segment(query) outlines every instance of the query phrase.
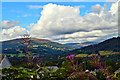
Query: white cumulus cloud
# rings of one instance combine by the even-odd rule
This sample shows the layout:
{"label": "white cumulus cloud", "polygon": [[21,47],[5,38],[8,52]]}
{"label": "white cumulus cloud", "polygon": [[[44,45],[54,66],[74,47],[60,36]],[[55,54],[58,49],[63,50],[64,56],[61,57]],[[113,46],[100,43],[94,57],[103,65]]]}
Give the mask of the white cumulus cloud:
{"label": "white cumulus cloud", "polygon": [[118,15],[116,14],[117,12],[116,4],[118,3],[113,3],[109,11],[103,6],[102,6],[99,4],[92,6],[91,9],[94,12],[89,13],[84,16],[80,16],[79,13],[80,15],[79,7],[75,7],[60,5],[56,5],[51,3],[44,6],[42,12],[41,11],[41,16],[37,23],[35,24],[31,24],[31,28],[30,33],[32,36],[36,36],[41,38],[45,38],[47,37],[49,39],[63,42],[77,42],[86,41],[98,40],[107,37],[117,35],[118,21],[117,19]]}
{"label": "white cumulus cloud", "polygon": [[7,29],[3,29],[0,33],[0,35],[2,39],[1,41],[3,41],[13,39],[20,37],[21,37],[25,34],[29,33],[26,29],[19,26],[17,26]]}
{"label": "white cumulus cloud", "polygon": [[3,20],[0,24],[0,28],[3,29],[7,29],[15,26],[15,25],[20,23],[20,21],[13,21]]}

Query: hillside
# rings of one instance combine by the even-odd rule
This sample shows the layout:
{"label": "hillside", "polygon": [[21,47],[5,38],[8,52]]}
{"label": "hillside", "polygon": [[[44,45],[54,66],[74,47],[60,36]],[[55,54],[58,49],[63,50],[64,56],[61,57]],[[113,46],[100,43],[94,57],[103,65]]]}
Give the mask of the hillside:
{"label": "hillside", "polygon": [[[99,43],[94,45],[91,45],[77,49],[73,48],[73,47],[62,44],[61,44],[54,42],[44,39],[31,38],[31,44],[33,47],[31,51],[32,54],[30,55],[35,56],[43,57],[45,61],[46,60],[50,60],[49,61],[58,59],[59,56],[64,57],[70,54],[76,54],[78,56],[87,56],[89,53],[89,55],[92,54],[97,54],[101,51],[109,51],[107,52],[103,52],[100,54],[104,55],[105,53],[110,54],[108,53],[115,54],[117,53],[115,52],[119,52],[119,48],[120,44],[119,43],[120,37],[116,37],[118,38],[112,38]],[[25,53],[22,47],[22,44],[21,44],[23,40],[21,39],[23,38],[18,38],[20,39],[17,39],[1,42],[2,44],[2,53],[5,54],[10,57],[23,57],[26,56],[22,53]],[[80,55],[80,54],[84,54],[85,55]],[[86,44],[88,44],[87,42]]]}
{"label": "hillside", "polygon": [[[53,58],[57,58],[58,54],[60,54],[67,51],[72,50],[73,50],[73,48],[69,46],[65,45],[50,41],[50,40],[43,39],[31,38],[31,42],[30,44],[32,45],[32,49],[30,50],[32,54],[30,55],[35,56],[44,57],[45,59],[47,58],[52,60]],[[22,57],[26,56],[22,53],[25,53],[22,46],[23,46],[23,39],[21,38],[17,39],[1,42],[2,44],[2,54],[5,54],[11,57]]]}
{"label": "hillside", "polygon": [[94,45],[90,45],[85,47],[73,50],[66,53],[65,54],[65,55],[72,54],[98,54],[99,51],[106,51],[119,52],[120,48],[119,50],[120,46],[119,41],[120,41],[120,37],[114,38],[116,37],[109,39]]}

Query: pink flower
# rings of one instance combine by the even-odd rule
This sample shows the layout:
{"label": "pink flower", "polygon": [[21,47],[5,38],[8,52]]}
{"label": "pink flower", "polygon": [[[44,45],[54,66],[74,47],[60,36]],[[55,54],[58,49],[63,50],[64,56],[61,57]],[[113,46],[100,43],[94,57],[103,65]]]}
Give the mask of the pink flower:
{"label": "pink flower", "polygon": [[66,58],[71,59],[72,59],[76,56],[72,54],[71,55],[66,57]]}
{"label": "pink flower", "polygon": [[73,58],[76,56],[72,54],[70,56]]}
{"label": "pink flower", "polygon": [[70,59],[70,56],[65,57],[69,59]]}

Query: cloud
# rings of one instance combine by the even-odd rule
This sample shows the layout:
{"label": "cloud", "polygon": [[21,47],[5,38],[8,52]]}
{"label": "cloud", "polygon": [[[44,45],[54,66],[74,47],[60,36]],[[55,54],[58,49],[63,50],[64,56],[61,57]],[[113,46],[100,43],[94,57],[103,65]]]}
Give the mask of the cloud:
{"label": "cloud", "polygon": [[[24,33],[29,33],[32,37],[45,38],[62,43],[80,42],[93,41],[99,41],[107,38],[112,36],[116,36],[118,33],[118,22],[117,7],[117,3],[113,3],[109,11],[105,7],[98,4],[91,7],[92,12],[85,15],[86,16],[81,16],[79,15],[81,12],[79,8],[81,7],[74,7],[61,5],[57,5],[51,3],[44,6],[43,5],[43,9],[40,14],[41,14],[40,19],[36,22],[38,23],[33,23],[26,27],[30,28],[30,31],[28,31],[24,28],[23,28],[16,26],[7,30],[4,29],[1,34],[3,35],[3,39],[11,39],[18,36],[23,34]],[[16,33],[18,34],[15,34]]]}
{"label": "cloud", "polygon": [[[76,23],[75,17],[76,19],[79,15],[79,8],[77,7],[74,8],[69,6],[64,6],[53,4],[52,5],[51,3],[43,7],[43,12],[42,10],[40,19],[37,24],[33,25],[35,26],[31,28],[31,33],[35,34],[39,34],[39,32],[44,33],[44,35],[48,36],[46,35],[61,34],[70,33],[74,31],[79,30],[74,28],[73,30],[73,26],[72,26],[75,21]],[[35,31],[37,32],[34,32]]]}
{"label": "cloud", "polygon": [[27,17],[32,15],[25,15],[22,17]]}
{"label": "cloud", "polygon": [[28,7],[31,9],[36,9],[43,8],[43,6],[37,5],[29,5]]}
{"label": "cloud", "polygon": [[2,39],[2,41],[7,40],[14,39],[20,37],[24,34],[30,33],[26,30],[26,29],[19,26],[17,26],[7,29],[3,29],[0,33],[0,35]]}
{"label": "cloud", "polygon": [[113,4],[112,5],[110,9],[110,11],[112,15],[115,14],[117,15],[118,10],[119,9],[118,6],[119,5],[120,7],[119,3],[119,1]]}
{"label": "cloud", "polygon": [[110,29],[108,30],[95,30],[88,32],[77,32],[70,34],[61,35],[57,36],[52,36],[51,39],[53,39],[55,41],[63,43],[75,43],[75,42],[79,43],[89,41],[99,41],[103,39],[105,39],[109,37],[114,36],[119,33],[116,31],[119,29]]}
{"label": "cloud", "polygon": [[106,0],[106,2],[115,2],[120,1],[120,0]]}
{"label": "cloud", "polygon": [[102,10],[104,10],[104,7],[103,7],[99,4],[96,5],[91,7],[91,10],[95,11],[94,12],[99,14],[101,11]]}
{"label": "cloud", "polygon": [[30,26],[26,26],[29,28],[32,28],[35,24],[36,23],[31,23]]}
{"label": "cloud", "polygon": [[3,29],[7,29],[12,27],[20,23],[20,21],[13,21],[3,20],[0,24],[0,28]]}
{"label": "cloud", "polygon": [[118,26],[117,17],[119,16],[115,13],[117,13],[116,3],[113,3],[109,11],[107,10],[106,10],[105,6],[102,6],[99,4],[92,6],[91,9],[94,12],[89,13],[84,16],[80,16],[79,13],[80,15],[79,7],[75,7],[59,5],[54,4],[50,3],[50,4],[45,5],[41,13],[41,17],[40,18],[36,24],[31,24],[31,28],[30,33],[31,35],[36,37],[36,36],[41,38],[45,38],[47,37],[48,39],[60,41],[61,43],[68,42],[73,42],[90,41],[99,40],[104,38],[117,35],[118,29],[117,31]]}
{"label": "cloud", "polygon": [[85,8],[87,6],[83,5],[79,5],[81,6],[73,6],[76,7],[81,8]]}

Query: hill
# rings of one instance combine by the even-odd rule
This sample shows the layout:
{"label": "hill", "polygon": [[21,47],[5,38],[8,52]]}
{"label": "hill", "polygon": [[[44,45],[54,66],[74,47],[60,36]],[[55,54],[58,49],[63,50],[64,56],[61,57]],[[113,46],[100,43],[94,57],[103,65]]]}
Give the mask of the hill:
{"label": "hill", "polygon": [[116,37],[109,39],[94,45],[90,45],[85,47],[73,50],[63,54],[66,54],[64,55],[73,54],[77,54],[75,55],[80,54],[97,54],[101,51],[106,51],[119,52],[120,48],[120,43],[119,45],[120,37],[114,38]]}
{"label": "hill", "polygon": [[[35,56],[44,57],[44,59],[49,59],[51,60],[58,57],[58,55],[64,52],[69,51],[74,49],[75,48],[65,45],[50,41],[50,40],[45,39],[31,38],[30,43],[32,45],[32,49],[30,50],[32,54],[30,55]],[[11,40],[0,42],[0,45],[2,42],[2,54],[5,54],[10,57],[23,57],[26,56],[22,53],[26,53],[25,52],[22,46],[24,45],[22,44],[24,40],[22,39],[24,38],[19,38],[17,39]]]}

